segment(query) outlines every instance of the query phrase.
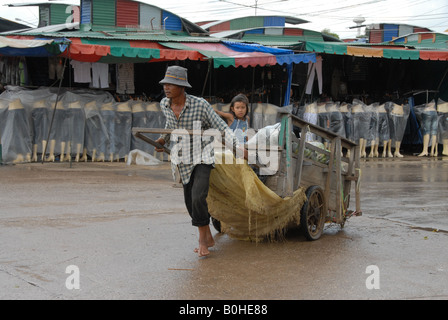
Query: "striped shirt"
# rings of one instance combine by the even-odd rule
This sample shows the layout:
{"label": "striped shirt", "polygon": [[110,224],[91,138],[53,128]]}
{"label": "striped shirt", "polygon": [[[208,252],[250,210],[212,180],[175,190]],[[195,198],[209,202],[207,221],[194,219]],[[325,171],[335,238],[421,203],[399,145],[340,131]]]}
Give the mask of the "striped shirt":
{"label": "striped shirt", "polygon": [[[231,130],[223,119],[219,116],[205,99],[186,94],[186,98],[185,105],[177,119],[171,107],[171,100],[165,97],[160,103],[161,109],[166,119],[165,129],[179,129],[194,130],[200,133],[205,130],[212,129],[216,129],[220,133],[224,132],[226,144],[235,147],[239,145],[238,141]],[[211,136],[201,136],[194,135],[189,137],[189,139],[183,139],[179,133],[183,130],[176,130],[176,132],[171,134],[162,134],[161,138],[165,139],[165,145],[173,144],[171,152],[171,165],[173,172],[178,168],[180,175],[183,184],[187,184],[190,180],[191,173],[196,165],[201,163],[214,165],[215,161]]]}

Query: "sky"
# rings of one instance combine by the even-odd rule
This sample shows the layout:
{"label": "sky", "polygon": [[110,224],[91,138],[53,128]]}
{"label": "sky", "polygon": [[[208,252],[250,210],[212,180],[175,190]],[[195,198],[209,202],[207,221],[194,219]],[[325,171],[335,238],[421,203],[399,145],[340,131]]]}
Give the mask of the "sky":
{"label": "sky", "polygon": [[[140,2],[148,3],[163,8],[191,21],[196,22],[214,20],[220,20],[257,15],[283,15],[297,17],[311,22],[299,25],[296,27],[318,31],[328,29],[332,32],[338,34],[340,38],[351,38],[357,35],[358,29],[349,28],[357,25],[353,20],[359,16],[365,19],[364,24],[391,23],[403,23],[428,28],[437,32],[443,32],[448,30],[448,0],[340,0],[336,1],[328,0],[186,0],[182,1],[176,0],[144,0]],[[38,14],[36,7],[9,8],[3,4],[26,2],[24,3],[39,2],[35,0],[16,1],[8,0],[0,0],[0,17],[22,23],[26,21],[29,25],[36,25],[38,21]],[[79,1],[66,0],[62,2],[79,4]],[[363,27],[361,33],[365,32]]]}

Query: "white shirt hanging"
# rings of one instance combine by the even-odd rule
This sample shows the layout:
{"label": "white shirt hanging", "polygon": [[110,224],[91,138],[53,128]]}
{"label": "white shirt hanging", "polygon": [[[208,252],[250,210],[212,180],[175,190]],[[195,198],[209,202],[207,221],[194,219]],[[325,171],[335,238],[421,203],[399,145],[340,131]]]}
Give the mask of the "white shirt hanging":
{"label": "white shirt hanging", "polygon": [[90,83],[92,82],[91,69],[91,65],[93,65],[89,62],[82,62],[73,60],[72,59],[71,64],[74,70],[74,82],[81,83]]}

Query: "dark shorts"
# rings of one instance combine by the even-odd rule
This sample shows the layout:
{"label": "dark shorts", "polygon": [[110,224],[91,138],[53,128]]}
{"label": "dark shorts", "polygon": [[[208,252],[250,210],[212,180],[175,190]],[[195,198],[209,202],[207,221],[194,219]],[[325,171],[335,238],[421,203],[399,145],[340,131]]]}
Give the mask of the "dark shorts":
{"label": "dark shorts", "polygon": [[183,185],[185,203],[188,211],[192,219],[192,225],[199,227],[208,225],[210,222],[210,216],[206,199],[208,195],[210,175],[213,168],[213,165],[199,164],[195,166],[188,183]]}

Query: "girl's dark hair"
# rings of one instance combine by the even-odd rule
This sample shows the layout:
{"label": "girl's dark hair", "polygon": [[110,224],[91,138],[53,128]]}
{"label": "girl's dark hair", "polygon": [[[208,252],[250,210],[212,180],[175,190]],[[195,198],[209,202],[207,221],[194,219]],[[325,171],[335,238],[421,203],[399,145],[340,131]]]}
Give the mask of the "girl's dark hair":
{"label": "girl's dark hair", "polygon": [[246,112],[244,116],[247,116],[249,109],[249,101],[246,95],[242,94],[238,94],[231,100],[230,107],[230,110],[233,114],[233,112],[231,109],[231,108],[235,106],[233,105],[237,102],[243,102],[246,106]]}

